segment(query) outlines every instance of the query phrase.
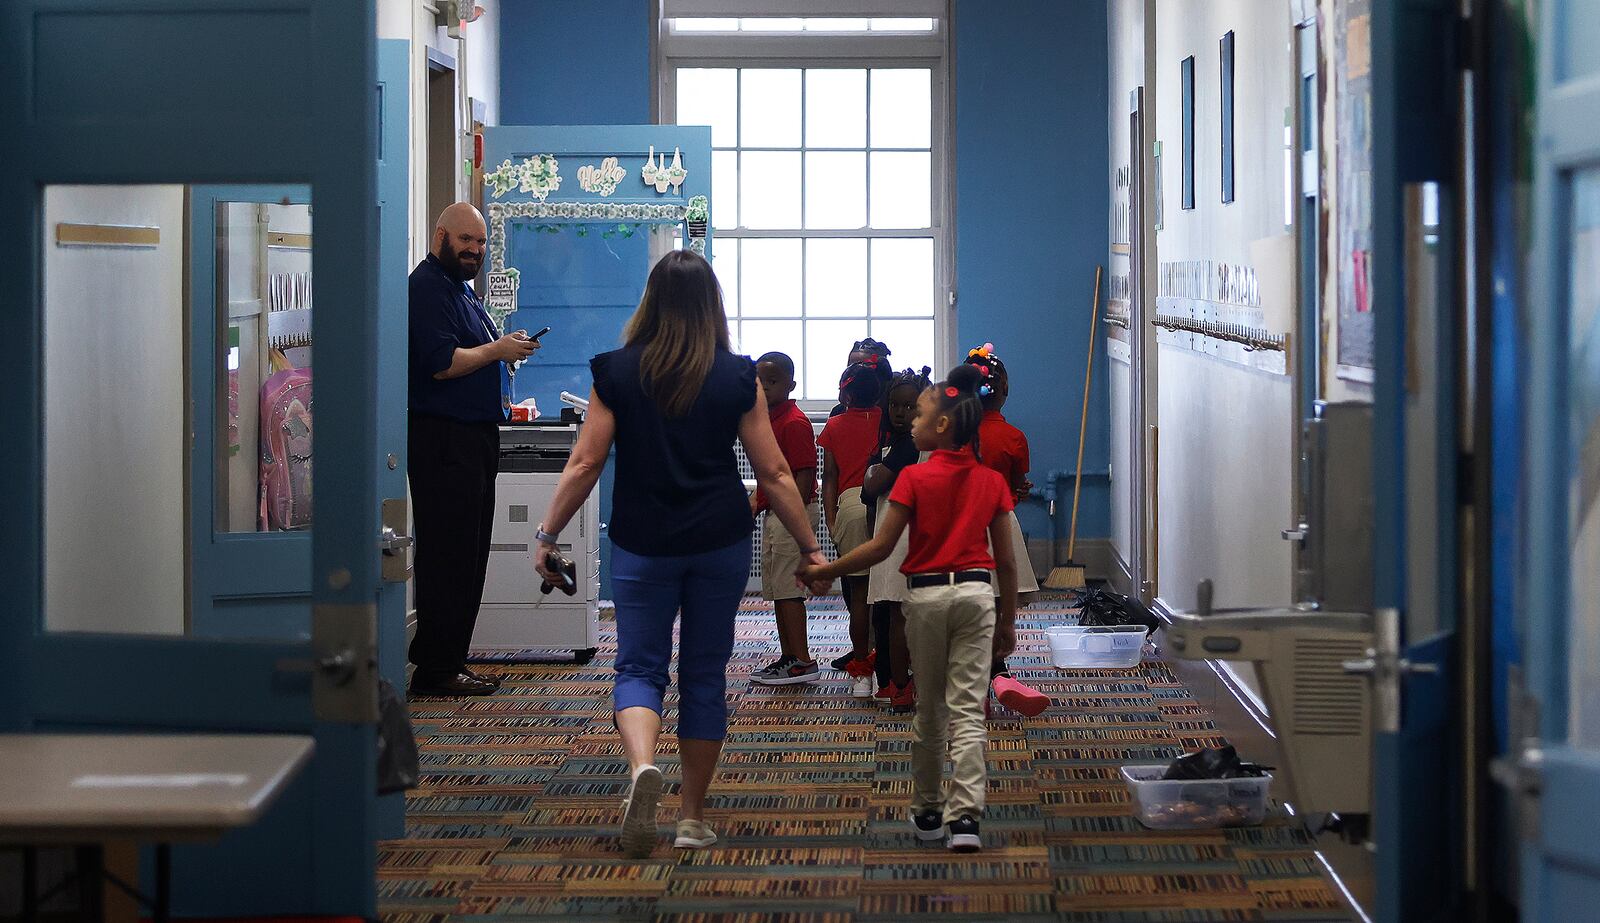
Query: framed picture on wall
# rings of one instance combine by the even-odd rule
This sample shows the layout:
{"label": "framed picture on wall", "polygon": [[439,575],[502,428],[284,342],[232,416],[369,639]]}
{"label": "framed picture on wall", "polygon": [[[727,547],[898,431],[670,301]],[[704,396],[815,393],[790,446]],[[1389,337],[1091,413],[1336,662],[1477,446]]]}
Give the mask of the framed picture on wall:
{"label": "framed picture on wall", "polygon": [[1195,209],[1194,187],[1195,171],[1195,101],[1194,96],[1195,58],[1190,56],[1183,59],[1180,66],[1181,90],[1181,172],[1180,208],[1185,209]]}
{"label": "framed picture on wall", "polygon": [[1220,110],[1221,200],[1224,204],[1234,202],[1234,47],[1235,33],[1231,30],[1222,36],[1219,43],[1220,75]]}

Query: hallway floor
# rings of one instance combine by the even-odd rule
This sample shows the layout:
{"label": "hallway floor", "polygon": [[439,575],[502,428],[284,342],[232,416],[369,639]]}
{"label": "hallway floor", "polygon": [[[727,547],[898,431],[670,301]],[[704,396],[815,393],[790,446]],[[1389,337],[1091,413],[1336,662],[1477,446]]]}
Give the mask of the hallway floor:
{"label": "hallway floor", "polygon": [[[590,666],[490,665],[505,681],[500,693],[483,699],[413,701],[424,778],[408,800],[407,839],[383,844],[379,858],[379,903],[390,922],[520,917],[581,921],[860,923],[929,917],[973,921],[1344,921],[1351,919],[1303,834],[1280,820],[1253,829],[1161,833],[1143,829],[1130,815],[1117,768],[1128,762],[1163,762],[1184,751],[1220,742],[1207,712],[1159,661],[1128,671],[1058,671],[1048,664],[1042,628],[1073,618],[1059,603],[1037,603],[1019,614],[1015,674],[1053,696],[1053,707],[1038,718],[990,721],[989,800],[982,853],[962,856],[916,842],[908,823],[910,726],[906,717],[849,696],[848,683],[836,672],[814,686],[760,687],[747,680],[777,650],[770,605],[748,598],[741,612],[728,693],[733,712],[727,746],[706,817],[723,837],[721,845],[702,852],[673,850],[665,839],[651,860],[623,860],[614,837],[628,772],[610,719],[611,622],[603,622],[604,646]],[[813,654],[830,658],[846,645],[847,618],[837,597],[811,602]],[[663,754],[659,762],[670,783],[661,818],[665,833],[676,818],[676,757]],[[669,692],[666,732],[672,731],[676,703]]]}

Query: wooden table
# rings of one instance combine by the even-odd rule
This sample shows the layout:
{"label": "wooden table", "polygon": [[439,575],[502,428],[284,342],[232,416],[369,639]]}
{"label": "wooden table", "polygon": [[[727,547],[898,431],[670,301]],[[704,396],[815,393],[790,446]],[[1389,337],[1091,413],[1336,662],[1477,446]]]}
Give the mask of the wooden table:
{"label": "wooden table", "polygon": [[[0,736],[0,843],[21,845],[24,857],[24,919],[35,920],[41,897],[36,893],[35,848],[44,845],[70,845],[79,848],[78,882],[88,916],[99,917],[99,881],[103,878],[150,906],[156,922],[170,918],[170,843],[215,840],[229,830],[254,824],[310,758],[315,745],[311,737],[279,735],[94,735],[24,734]],[[101,868],[101,847],[108,841],[156,843],[156,895],[149,900]]]}

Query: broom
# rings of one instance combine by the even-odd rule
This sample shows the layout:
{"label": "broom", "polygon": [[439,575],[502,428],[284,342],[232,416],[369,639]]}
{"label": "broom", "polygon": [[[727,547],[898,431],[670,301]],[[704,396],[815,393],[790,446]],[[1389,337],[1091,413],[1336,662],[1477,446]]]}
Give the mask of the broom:
{"label": "broom", "polygon": [[1084,445],[1086,433],[1087,415],[1098,311],[1098,304],[1102,273],[1102,267],[1097,265],[1091,308],[1091,322],[1080,425],[1080,434],[1075,471],[1073,501],[1069,532],[1069,543],[1067,561],[1064,565],[1053,567],[1044,584],[1045,588],[1053,590],[1067,590],[1084,588],[1086,584],[1085,566],[1074,561],[1076,529],[1078,515]]}

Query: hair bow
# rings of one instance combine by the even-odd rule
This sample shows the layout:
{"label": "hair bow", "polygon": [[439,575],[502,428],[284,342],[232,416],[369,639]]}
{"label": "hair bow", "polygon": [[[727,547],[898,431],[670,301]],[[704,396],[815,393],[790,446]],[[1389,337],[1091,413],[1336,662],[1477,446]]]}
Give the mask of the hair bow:
{"label": "hair bow", "polygon": [[958,397],[960,392],[955,386],[947,386],[945,393],[947,397],[954,398]]}

